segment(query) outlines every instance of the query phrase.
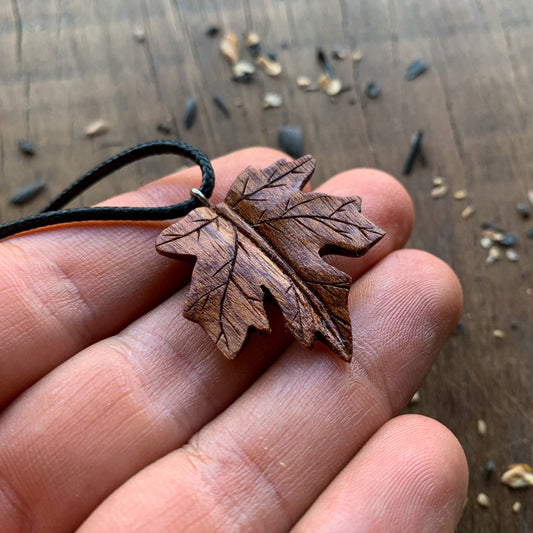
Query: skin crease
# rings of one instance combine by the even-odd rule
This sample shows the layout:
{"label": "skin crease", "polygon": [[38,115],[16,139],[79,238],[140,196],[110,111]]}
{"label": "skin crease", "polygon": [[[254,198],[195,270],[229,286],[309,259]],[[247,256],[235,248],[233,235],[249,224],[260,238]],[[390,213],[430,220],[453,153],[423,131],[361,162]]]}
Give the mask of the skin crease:
{"label": "skin crease", "polygon": [[[425,375],[461,313],[462,295],[457,279],[445,264],[425,252],[398,249],[405,244],[412,226],[412,205],[403,187],[390,176],[369,168],[342,172],[320,187],[320,191],[341,196],[360,195],[363,215],[388,232],[385,238],[362,258],[327,257],[355,279],[349,299],[354,337],[354,361],[349,365],[337,359],[319,342],[311,352],[292,342],[275,307],[267,308],[273,331],[270,337],[252,336],[246,350],[233,362],[224,359],[198,326],[181,318],[191,266],[156,255],[152,245],[163,224],[86,224],[35,232],[0,243],[0,292],[2,296],[0,366],[0,522],[7,531],[68,532],[80,526],[84,532],[159,531],[309,531],[454,531],[466,492],[467,470],[463,452],[454,436],[439,423],[419,416],[397,416]],[[199,171],[189,169],[108,201],[108,205],[162,205],[181,201],[199,181]],[[218,182],[212,203],[220,201],[236,175],[249,164],[262,168],[285,156],[274,150],[253,147],[213,161]]]}

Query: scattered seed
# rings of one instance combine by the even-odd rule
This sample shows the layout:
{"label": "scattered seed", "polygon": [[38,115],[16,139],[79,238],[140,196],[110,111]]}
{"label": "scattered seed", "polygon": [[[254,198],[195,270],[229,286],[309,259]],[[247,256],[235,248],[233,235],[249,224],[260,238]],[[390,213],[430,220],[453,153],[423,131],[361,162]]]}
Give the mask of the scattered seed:
{"label": "scattered seed", "polygon": [[482,248],[487,249],[491,248],[492,245],[493,247],[493,241],[490,237],[486,236],[485,236],[480,239],[480,246],[481,244]]}
{"label": "scattered seed", "polygon": [[457,336],[464,333],[465,328],[464,323],[462,320],[459,320],[457,324],[452,333],[452,335]]}
{"label": "scattered seed", "polygon": [[146,41],[146,35],[144,27],[140,26],[136,26],[133,31],[133,35],[137,41],[141,43]]}
{"label": "scattered seed", "polygon": [[461,189],[454,192],[453,197],[456,200],[462,200],[466,198],[467,196],[467,192],[465,189]]}
{"label": "scattered seed", "polygon": [[410,400],[408,404],[409,405],[415,405],[419,403],[420,401],[420,392],[418,391],[416,391]]}
{"label": "scattered seed", "polygon": [[492,246],[489,250],[489,257],[490,257],[494,260],[499,260],[501,257],[501,253],[500,249],[496,246]]}
{"label": "scattered seed", "polygon": [[496,226],[492,223],[488,221],[485,221],[481,223],[481,225],[482,229],[486,230],[490,230],[494,232],[502,233],[502,234],[506,233],[506,230],[504,230]]}
{"label": "scattered seed", "polygon": [[311,84],[311,80],[309,77],[305,76],[298,76],[296,80],[296,83],[299,88],[304,89],[308,88]]}
{"label": "scattered seed", "polygon": [[305,92],[315,92],[320,90],[320,86],[319,88],[318,82],[311,82],[311,84],[303,90],[305,90]]}
{"label": "scattered seed", "polygon": [[479,493],[477,496],[477,502],[481,507],[488,508],[490,505],[490,501],[488,497],[485,493]]}
{"label": "scattered seed", "polygon": [[502,339],[505,338],[506,335],[504,331],[500,329],[496,329],[494,330],[493,331],[493,336],[498,339]]}
{"label": "scattered seed", "polygon": [[257,63],[269,76],[276,77],[280,75],[282,71],[282,67],[280,63],[267,57],[261,54],[256,61]]}
{"label": "scattered seed", "polygon": [[477,422],[477,430],[480,435],[486,435],[487,431],[487,426],[486,422],[482,419],[479,419]]}
{"label": "scattered seed", "polygon": [[194,97],[190,97],[186,100],[185,109],[184,122],[186,129],[190,129],[194,123],[196,116],[196,101]]}
{"label": "scattered seed", "polygon": [[529,219],[531,215],[531,214],[530,210],[526,204],[522,203],[517,203],[516,205],[516,209],[519,215],[524,219]]}
{"label": "scattered seed", "polygon": [[28,202],[34,198],[42,191],[45,186],[44,181],[38,180],[16,190],[9,200],[11,204],[18,205],[22,205]]}
{"label": "scattered seed", "polygon": [[360,62],[362,60],[363,56],[362,52],[359,50],[357,50],[353,52],[352,57],[352,61],[356,62]]}
{"label": "scattered seed", "polygon": [[249,62],[245,61],[239,61],[233,65],[232,70],[234,76],[234,80],[236,78],[250,77],[251,78],[256,71],[254,65]]}
{"label": "scattered seed", "polygon": [[533,189],[532,189],[527,192],[527,194],[528,198],[531,204],[533,205]]}
{"label": "scattered seed", "polygon": [[334,78],[333,70],[326,55],[323,50],[319,48],[317,51],[317,59],[324,73],[327,77],[331,79]]}
{"label": "scattered seed", "polygon": [[466,219],[470,217],[475,211],[475,210],[474,206],[470,205],[469,205],[462,211],[461,215],[463,219]]}
{"label": "scattered seed", "polygon": [[414,79],[423,73],[427,70],[427,66],[421,59],[416,59],[408,66],[406,72],[405,79],[410,81]]}
{"label": "scattered seed", "polygon": [[519,501],[515,501],[512,506],[512,511],[515,513],[519,513],[522,507],[521,503]]}
{"label": "scattered seed", "polygon": [[529,465],[521,463],[523,464],[512,464],[508,466],[508,470],[505,471],[501,477],[501,482],[506,485],[512,488],[520,488],[533,486],[533,474]]}
{"label": "scattered seed", "polygon": [[505,233],[498,239],[496,239],[498,243],[502,246],[507,247],[512,247],[516,244],[517,240],[516,234],[512,233]]}
{"label": "scattered seed", "polygon": [[345,49],[341,48],[343,47],[337,44],[332,49],[332,57],[337,60],[341,60],[345,59],[347,54]]}
{"label": "scattered seed", "polygon": [[339,94],[345,90],[343,87],[342,83],[339,79],[335,78],[333,79],[329,78],[326,74],[322,74],[318,80],[318,88],[325,92],[329,96],[335,96]]}
{"label": "scattered seed", "polygon": [[278,131],[278,141],[280,148],[293,157],[296,158],[300,157],[303,153],[303,137],[301,128],[288,126],[282,126]]}
{"label": "scattered seed", "polygon": [[167,135],[172,133],[172,129],[170,125],[166,123],[159,123],[157,126],[157,131],[159,131],[159,132]]}
{"label": "scattered seed", "polygon": [[244,41],[245,39],[245,44],[249,51],[252,58],[257,58],[261,53],[260,39],[258,34],[254,32],[250,32],[245,35]]}
{"label": "scattered seed", "polygon": [[215,95],[217,96],[214,96],[213,100],[215,104],[222,112],[225,116],[229,118],[230,114],[230,111],[222,97],[219,95]]}
{"label": "scattered seed", "polygon": [[255,46],[256,45],[260,43],[260,39],[258,34],[255,32],[248,32],[245,36],[245,43],[247,47]]}
{"label": "scattered seed", "polygon": [[366,86],[365,90],[365,94],[370,98],[372,99],[376,99],[380,94],[381,93],[381,89],[377,84],[373,82],[369,82]]}
{"label": "scattered seed", "polygon": [[18,147],[21,152],[29,156],[33,156],[35,154],[35,150],[31,142],[22,139],[18,141]]}
{"label": "scattered seed", "polygon": [[432,180],[432,185],[435,187],[441,186],[445,184],[445,179],[442,177],[434,177]]}
{"label": "scattered seed", "polygon": [[529,296],[533,296],[533,288],[528,287],[526,290],[526,294]]}
{"label": "scattered seed", "polygon": [[226,33],[220,44],[220,49],[223,54],[229,62],[233,65],[237,63],[239,59],[239,49],[238,40],[235,34],[230,32]]}
{"label": "scattered seed", "polygon": [[446,185],[441,185],[437,187],[435,187],[432,189],[430,194],[433,199],[438,199],[443,197],[447,194],[448,190],[448,186]]}
{"label": "scattered seed", "polygon": [[411,172],[414,162],[417,156],[421,155],[422,151],[421,146],[422,135],[422,131],[418,130],[411,136],[410,143],[410,149],[402,169],[402,174],[407,175]]}
{"label": "scattered seed", "polygon": [[220,31],[220,28],[216,26],[210,26],[206,28],[205,34],[209,37],[214,37],[218,35]]}
{"label": "scattered seed", "polygon": [[529,229],[527,233],[526,232],[526,237],[530,239],[532,239],[533,237],[533,226],[530,228]]}
{"label": "scattered seed", "polygon": [[282,99],[281,95],[271,92],[267,92],[264,97],[263,106],[265,109],[272,108],[277,108],[281,106],[282,104]]}
{"label": "scattered seed", "polygon": [[515,249],[511,248],[508,248],[505,253],[508,260],[512,262],[516,262],[519,260],[519,256]]}
{"label": "scattered seed", "polygon": [[104,119],[99,119],[92,122],[86,126],[85,131],[85,136],[92,137],[102,135],[108,132],[110,128],[108,123]]}
{"label": "scattered seed", "polygon": [[483,469],[483,477],[485,481],[489,481],[491,477],[491,476],[495,469],[495,465],[493,461],[489,460],[485,465]]}

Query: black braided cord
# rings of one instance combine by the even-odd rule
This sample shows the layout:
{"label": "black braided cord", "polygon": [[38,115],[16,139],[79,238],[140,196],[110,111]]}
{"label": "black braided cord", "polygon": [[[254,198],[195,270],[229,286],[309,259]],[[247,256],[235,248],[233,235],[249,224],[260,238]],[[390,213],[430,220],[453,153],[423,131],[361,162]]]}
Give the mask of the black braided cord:
{"label": "black braided cord", "polygon": [[69,209],[60,209],[88,188],[110,174],[127,165],[144,158],[156,155],[173,154],[185,157],[195,162],[201,168],[202,174],[201,185],[199,189],[205,198],[209,198],[213,192],[215,178],[213,169],[209,160],[200,150],[184,142],[165,140],[157,140],[132,147],[106,160],[86,173],[75,181],[54,199],[38,214],[10,222],[0,226],[0,240],[19,233],[42,227],[70,222],[114,220],[132,221],[163,220],[178,218],[184,216],[192,210],[203,205],[202,201],[194,196],[178,204],[158,207],[89,207]]}

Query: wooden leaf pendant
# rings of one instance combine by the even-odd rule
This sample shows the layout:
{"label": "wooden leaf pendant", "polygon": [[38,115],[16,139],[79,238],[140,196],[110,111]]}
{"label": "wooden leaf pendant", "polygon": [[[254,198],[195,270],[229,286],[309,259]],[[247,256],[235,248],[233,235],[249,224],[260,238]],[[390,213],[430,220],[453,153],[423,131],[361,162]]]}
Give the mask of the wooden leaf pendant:
{"label": "wooden leaf pendant", "polygon": [[264,308],[265,293],[269,292],[280,307],[291,333],[305,347],[311,348],[318,338],[344,360],[350,361],[352,353],[352,333],[347,303],[351,280],[350,276],[325,262],[320,256],[332,253],[353,256],[361,256],[383,237],[384,233],[360,214],[361,202],[359,197],[336,197],[318,193],[301,193],[302,189],[314,172],[315,160],[308,155],[291,162],[282,159],[261,171],[248,166],[234,181],[224,201],[213,207],[199,207],[163,231],[155,242],[158,252],[171,257],[197,259],[184,312],[184,317],[199,323],[228,359],[237,356],[244,347],[251,328],[259,332],[269,332],[269,324]]}

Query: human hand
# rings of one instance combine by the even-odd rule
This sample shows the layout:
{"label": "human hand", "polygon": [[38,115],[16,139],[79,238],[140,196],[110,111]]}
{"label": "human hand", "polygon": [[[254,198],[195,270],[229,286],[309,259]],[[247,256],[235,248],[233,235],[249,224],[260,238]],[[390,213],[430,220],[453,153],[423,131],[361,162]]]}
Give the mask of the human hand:
{"label": "human hand", "polygon": [[[269,306],[273,332],[270,336],[253,335],[243,353],[234,362],[225,359],[197,325],[181,317],[191,266],[157,255],[153,244],[163,225],[131,223],[89,224],[49,229],[0,242],[1,345],[0,354],[0,530],[7,533],[25,531],[62,533],[80,527],[81,532],[248,531],[346,532],[351,531],[454,531],[466,495],[467,469],[463,451],[454,436],[438,422],[421,416],[397,416],[420,384],[460,314],[462,298],[459,282],[449,268],[435,257],[417,250],[400,250],[410,234],[413,212],[405,189],[389,176],[375,170],[350,170],[321,185],[320,190],[338,196],[361,195],[362,214],[388,234],[363,258],[335,258],[334,262],[355,279],[349,298],[354,341],[353,363],[342,362],[320,344],[312,352],[293,342],[279,313]],[[105,203],[112,205],[164,205],[182,201],[199,182],[198,169],[188,169]],[[257,148],[240,151],[214,161],[217,183],[212,203],[220,202],[235,176],[249,164],[261,169],[283,156],[274,150]]]}

